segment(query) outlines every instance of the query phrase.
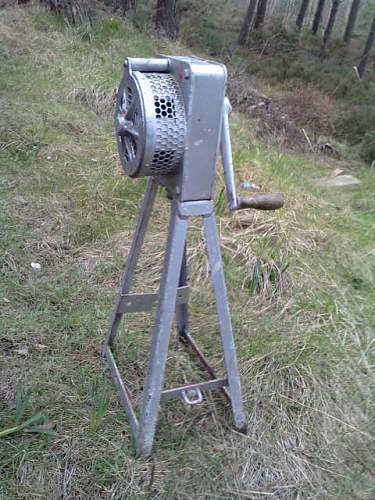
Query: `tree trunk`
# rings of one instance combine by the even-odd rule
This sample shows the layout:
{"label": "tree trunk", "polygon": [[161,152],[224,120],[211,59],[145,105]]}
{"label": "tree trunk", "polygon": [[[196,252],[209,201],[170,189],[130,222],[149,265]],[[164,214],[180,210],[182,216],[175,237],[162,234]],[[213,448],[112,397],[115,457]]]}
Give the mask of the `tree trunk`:
{"label": "tree trunk", "polygon": [[361,0],[353,0],[351,5],[351,9],[348,18],[346,28],[344,35],[344,42],[348,44],[349,44],[352,37],[359,10]]}
{"label": "tree trunk", "polygon": [[312,28],[312,32],[315,34],[316,34],[319,28],[322,18],[325,4],[325,0],[319,0],[315,14]]}
{"label": "tree trunk", "polygon": [[172,40],[177,40],[179,33],[179,19],[177,13],[177,0],[157,0],[156,11],[155,26],[158,31],[164,31],[167,36]]}
{"label": "tree trunk", "polygon": [[86,22],[92,23],[92,10],[90,5],[89,0],[40,0],[44,4],[53,12],[61,14],[65,16],[71,24],[76,25],[82,24]]}
{"label": "tree trunk", "polygon": [[267,0],[259,0],[258,3],[257,11],[254,26],[255,29],[261,29],[263,26],[266,14],[267,8]]}
{"label": "tree trunk", "polygon": [[370,53],[375,41],[375,17],[374,15],[370,29],[367,41],[363,52],[361,58],[360,62],[357,68],[359,76],[362,79],[366,70]]}
{"label": "tree trunk", "polygon": [[241,29],[238,41],[238,44],[242,46],[246,45],[252,27],[252,23],[257,3],[258,0],[250,0],[244,21],[244,22]]}
{"label": "tree trunk", "polygon": [[301,30],[303,25],[303,24],[306,14],[309,4],[310,0],[302,0],[302,3],[299,12],[296,22],[296,23],[298,30]]}
{"label": "tree trunk", "polygon": [[136,8],[136,0],[113,0],[112,7],[113,12],[116,12],[121,6],[121,13],[125,18],[129,10],[135,10]]}
{"label": "tree trunk", "polygon": [[324,59],[325,58],[327,54],[326,53],[328,44],[331,38],[332,32],[340,3],[341,0],[332,0],[332,4],[330,13],[328,21],[323,37],[323,43],[320,50],[319,55],[320,59]]}

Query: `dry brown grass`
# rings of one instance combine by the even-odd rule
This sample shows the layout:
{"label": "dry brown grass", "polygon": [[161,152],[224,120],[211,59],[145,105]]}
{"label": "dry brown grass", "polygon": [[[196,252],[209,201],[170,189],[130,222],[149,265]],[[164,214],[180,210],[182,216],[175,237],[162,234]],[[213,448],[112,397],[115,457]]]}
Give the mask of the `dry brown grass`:
{"label": "dry brown grass", "polygon": [[327,476],[334,480],[350,480],[350,471],[345,462],[346,451],[335,445],[344,438],[348,445],[352,439],[361,439],[368,447],[371,443],[371,436],[356,426],[360,420],[366,421],[364,415],[357,415],[356,425],[347,420],[347,413],[342,414],[342,407],[349,403],[339,395],[342,382],[338,377],[330,381],[332,392],[328,394],[326,384],[315,375],[309,368],[299,361],[303,354],[303,346],[296,346],[293,355],[293,361],[284,365],[279,364],[272,354],[249,361],[244,370],[244,378],[251,381],[251,391],[249,396],[252,406],[250,421],[249,434],[246,440],[233,439],[232,457],[235,464],[242,464],[236,487],[231,490],[236,491],[242,496],[256,498],[261,495],[279,498],[294,498],[307,488],[315,498],[326,497],[325,483]]}
{"label": "dry brown grass", "polygon": [[[319,148],[318,136],[332,136],[335,131],[334,124],[336,117],[336,113],[333,101],[331,97],[311,85],[299,85],[291,92],[277,93],[271,97],[266,96],[256,86],[256,80],[249,77],[245,64],[242,65],[228,59],[230,69],[229,94],[231,101],[235,107],[245,113],[251,118],[254,131],[258,137],[271,139],[275,143],[294,148],[302,147],[307,150],[312,150],[318,153],[324,153],[331,154],[329,148]],[[312,135],[311,140],[308,134]]]}
{"label": "dry brown grass", "polygon": [[288,115],[298,127],[305,128],[321,135],[332,135],[334,132],[335,110],[332,100],[328,95],[311,86],[300,86],[295,89],[291,95],[287,95],[278,101],[278,108]]}
{"label": "dry brown grass", "polygon": [[111,95],[107,90],[102,88],[99,86],[92,85],[87,88],[74,88],[67,96],[67,100],[71,102],[83,104],[96,113],[96,114],[104,116],[112,116],[116,97],[116,88]]}

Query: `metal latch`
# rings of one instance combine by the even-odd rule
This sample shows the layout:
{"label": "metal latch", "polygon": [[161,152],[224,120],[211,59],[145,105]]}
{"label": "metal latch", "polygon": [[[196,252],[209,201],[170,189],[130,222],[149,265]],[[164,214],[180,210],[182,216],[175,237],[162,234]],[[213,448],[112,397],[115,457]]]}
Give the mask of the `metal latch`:
{"label": "metal latch", "polygon": [[181,392],[183,399],[186,404],[190,406],[204,402],[203,401],[203,397],[202,393],[199,388],[193,388],[195,389],[190,389],[186,391],[184,390]]}

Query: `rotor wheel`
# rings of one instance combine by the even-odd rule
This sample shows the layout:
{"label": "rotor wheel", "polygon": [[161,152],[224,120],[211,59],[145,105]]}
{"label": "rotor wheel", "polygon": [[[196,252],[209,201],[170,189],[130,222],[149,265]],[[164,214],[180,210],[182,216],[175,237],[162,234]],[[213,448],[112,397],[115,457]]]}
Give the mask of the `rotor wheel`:
{"label": "rotor wheel", "polygon": [[144,141],[145,131],[145,127],[143,117],[143,104],[140,98],[140,93],[134,78],[123,78],[118,91],[115,118],[115,126],[118,149],[122,165],[126,173],[130,176],[136,176],[139,168],[142,162],[145,145]]}

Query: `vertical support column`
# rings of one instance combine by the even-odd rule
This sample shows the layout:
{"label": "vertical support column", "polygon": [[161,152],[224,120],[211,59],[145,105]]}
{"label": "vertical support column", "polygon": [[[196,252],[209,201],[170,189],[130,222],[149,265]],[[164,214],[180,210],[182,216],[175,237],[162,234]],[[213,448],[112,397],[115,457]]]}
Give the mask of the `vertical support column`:
{"label": "vertical support column", "polygon": [[148,368],[144,387],[137,442],[137,451],[139,455],[146,456],[150,455],[154,436],[163,385],[164,375],[172,324],[175,311],[177,290],[185,246],[187,229],[187,219],[178,215],[178,202],[172,202],[167,248],[164,263],[155,323],[152,336],[152,342]]}
{"label": "vertical support column", "polygon": [[[183,342],[185,337],[188,330],[188,303],[185,303],[177,305],[176,310],[176,319],[178,334]],[[181,267],[179,282],[179,287],[187,286],[187,253],[186,242],[185,245]]]}
{"label": "vertical support column", "polygon": [[150,218],[157,190],[157,184],[153,177],[149,177],[137,225],[132,242],[121,286],[120,288],[118,302],[114,309],[107,337],[105,342],[105,346],[112,346],[115,337],[123,314],[118,312],[121,301],[121,295],[129,293],[135,271],[136,266],[140,253],[148,223]]}
{"label": "vertical support column", "polygon": [[237,363],[234,340],[223,270],[219,241],[214,213],[203,217],[204,232],[207,245],[208,257],[211,272],[211,276],[216,302],[216,306],[222,345],[227,373],[229,389],[231,399],[234,422],[236,428],[242,432],[246,432],[246,417],[243,405],[239,373]]}

